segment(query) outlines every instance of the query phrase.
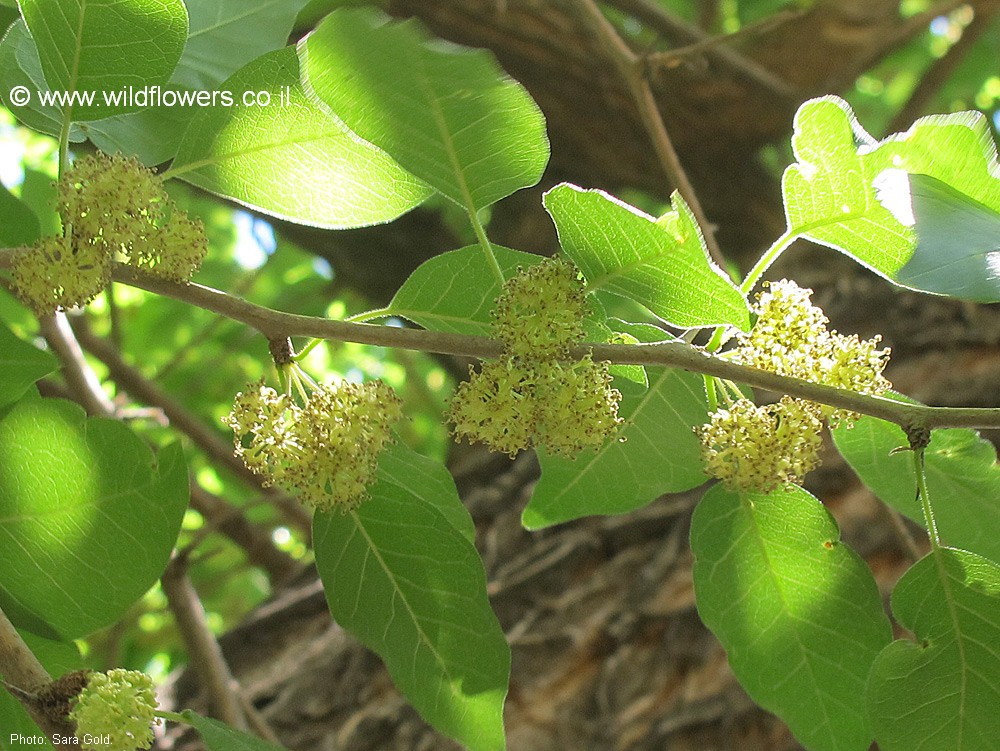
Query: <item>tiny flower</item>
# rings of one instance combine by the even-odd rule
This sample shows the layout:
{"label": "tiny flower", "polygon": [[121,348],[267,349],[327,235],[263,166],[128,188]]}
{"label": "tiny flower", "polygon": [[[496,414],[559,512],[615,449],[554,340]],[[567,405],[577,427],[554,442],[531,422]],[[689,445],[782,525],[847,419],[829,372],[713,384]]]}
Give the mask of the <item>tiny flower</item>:
{"label": "tiny flower", "polygon": [[39,315],[49,315],[59,310],[85,305],[94,299],[110,282],[111,261],[102,245],[90,243],[73,244],[67,237],[48,236],[41,239],[32,247],[21,248],[13,254],[11,271],[13,286],[18,298]]}
{"label": "tiny flower", "polygon": [[621,398],[620,392],[610,386],[612,379],[607,362],[594,363],[589,356],[569,366],[554,362],[540,369],[535,394],[538,411],[537,441],[553,454],[574,457],[586,448],[597,449],[616,433],[622,421],[618,416],[618,408]]}
{"label": "tiny flower", "polygon": [[484,363],[480,372],[471,371],[469,380],[461,384],[453,398],[446,419],[454,425],[453,432],[457,440],[464,438],[485,444],[492,450],[513,456],[530,446],[536,427],[536,402],[534,388],[536,372],[508,358]]}
{"label": "tiny flower", "polygon": [[101,739],[99,745],[83,746],[86,751],[132,751],[149,748],[153,741],[152,725],[158,721],[154,715],[157,705],[153,683],[149,676],[140,672],[121,669],[115,669],[105,673],[95,672],[90,674],[86,685],[77,697],[69,716],[76,724],[76,734],[79,739],[90,738]]}

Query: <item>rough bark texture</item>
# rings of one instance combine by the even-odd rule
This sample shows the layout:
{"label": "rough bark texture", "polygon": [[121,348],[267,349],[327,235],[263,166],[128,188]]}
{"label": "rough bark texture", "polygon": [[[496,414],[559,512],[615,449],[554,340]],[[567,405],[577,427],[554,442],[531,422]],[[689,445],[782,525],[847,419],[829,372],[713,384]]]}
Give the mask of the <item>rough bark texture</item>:
{"label": "rough bark texture", "polygon": [[[566,749],[779,750],[800,748],[780,721],[756,707],[736,684],[719,643],[701,625],[694,606],[687,539],[690,514],[703,490],[660,498],[641,511],[623,517],[587,519],[535,534],[523,531],[518,520],[538,471],[532,456],[524,455],[515,462],[470,450],[457,457],[452,467],[461,493],[477,522],[479,546],[487,566],[492,602],[513,648],[513,674],[507,710],[509,748],[515,751],[553,751]],[[781,95],[729,59],[706,53],[688,56],[653,77],[668,129],[727,252],[741,261],[758,253],[784,229],[776,182],[754,157],[759,146],[789,136],[791,114],[803,98],[836,91],[915,32],[897,17],[895,2],[817,2],[810,9],[731,47],[788,87]],[[508,71],[526,85],[546,113],[554,154],[542,188],[562,180],[614,190],[635,186],[663,197],[670,192],[628,97],[597,42],[582,32],[576,0],[395,0],[394,13],[418,16],[445,38],[494,50]],[[330,621],[318,583],[310,572],[222,640],[225,655],[248,696],[289,748],[327,751],[432,750],[458,748],[427,727],[398,695],[380,662]],[[834,252],[803,245],[790,250],[770,276],[788,275],[817,290],[816,298],[839,330],[868,336],[881,332],[895,351],[891,377],[897,388],[931,404],[993,406],[1000,404],[1000,310],[901,292]],[[350,238],[312,235],[346,280],[382,301],[424,256],[447,248],[450,238],[438,216],[426,211],[410,217],[409,234],[391,230],[360,231]],[[839,519],[845,540],[869,560],[885,596],[910,561],[879,503],[850,474],[832,451],[808,484]],[[540,189],[525,191],[496,207],[493,238],[518,248],[547,252],[554,247],[551,226],[541,209]],[[363,246],[390,263],[399,278],[388,283],[357,262]],[[204,698],[190,672],[172,686],[178,704],[198,708]],[[663,25],[664,48],[690,44],[698,38]],[[625,0],[614,4],[638,14],[654,4]],[[182,747],[193,740],[170,738]]]}

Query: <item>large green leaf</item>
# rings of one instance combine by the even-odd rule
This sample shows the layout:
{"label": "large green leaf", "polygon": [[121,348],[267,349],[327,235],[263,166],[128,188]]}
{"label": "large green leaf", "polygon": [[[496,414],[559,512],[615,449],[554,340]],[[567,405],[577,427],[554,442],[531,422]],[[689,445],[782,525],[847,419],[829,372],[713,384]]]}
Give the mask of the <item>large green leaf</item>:
{"label": "large green leaf", "polygon": [[724,645],[733,671],[754,702],[782,717],[805,747],[817,751],[866,751],[873,735],[865,717],[864,689],[873,661],[892,636],[875,581],[864,562],[840,540],[837,525],[822,505],[802,488],[792,487],[767,494],[751,493],[741,496],[719,484],[707,492],[693,514],[690,545],[696,560],[693,573],[698,614]]}
{"label": "large green leaf", "polygon": [[[397,292],[387,309],[388,313],[410,320],[429,330],[483,336],[491,336],[491,313],[502,288],[480,246],[474,245],[448,252],[427,260],[416,269]],[[514,277],[519,267],[526,268],[543,260],[540,256],[493,245],[493,253],[501,270],[506,278]]]}
{"label": "large green leaf", "polygon": [[79,406],[60,400],[35,398],[20,401],[0,417],[0,606],[18,626],[68,639],[80,637],[117,620],[161,575],[177,536],[188,499],[188,478],[180,445],[164,448],[155,460],[147,446],[122,423],[110,419],[86,418]]}
{"label": "large green leaf", "polygon": [[[0,751],[23,751],[26,744],[18,740],[20,736],[40,739],[31,743],[31,748],[49,751],[54,748],[49,740],[39,729],[18,700],[0,686],[0,737]],[[56,678],[66,673],[82,668],[79,651],[73,643],[58,642],[43,638],[26,631],[19,631],[20,635],[31,651],[51,676]]]}
{"label": "large green leaf", "polygon": [[967,112],[919,118],[910,129],[878,143],[858,125],[848,104],[836,97],[826,97],[804,103],[796,115],[792,145],[798,162],[786,170],[782,184],[789,230],[845,252],[895,283],[921,290],[981,301],[1000,301],[1000,275],[993,252],[1000,248],[1000,169],[989,123],[981,113]]}
{"label": "large green leaf", "polygon": [[0,370],[3,374],[0,384],[0,408],[19,399],[28,389],[33,384],[41,378],[56,370],[58,366],[56,359],[50,354],[18,338],[4,325],[0,322]]}
{"label": "large green leaf", "polygon": [[[994,446],[969,429],[943,429],[933,431],[931,442],[925,451],[925,469],[929,496],[933,502],[939,534],[943,541],[1000,561],[1000,471]],[[925,524],[922,508],[915,495],[916,479],[912,456],[909,451],[892,453],[894,449],[909,445],[905,435],[897,425],[863,415],[850,430],[843,425],[833,431],[833,438],[840,452],[865,484],[883,501],[919,524]]]}
{"label": "large green leaf", "polygon": [[[671,369],[649,367],[647,389],[625,375],[615,378],[614,386],[623,394],[619,415],[626,420],[618,435],[595,452],[585,452],[575,459],[549,455],[539,449],[541,476],[522,515],[522,524],[529,529],[535,529],[590,515],[604,515],[625,513],[645,506],[663,493],[684,491],[704,483],[707,479],[701,468],[699,441],[692,428],[705,422],[708,410],[703,381],[699,375]],[[664,340],[663,330],[618,321],[615,327],[643,342]]]}
{"label": "large green leaf", "polygon": [[92,103],[77,102],[64,107],[64,117],[73,120],[97,119],[138,109],[126,104],[114,104],[104,99],[104,94],[162,84],[168,80],[182,53],[187,35],[187,11],[181,0],[20,0],[22,15],[36,44],[47,84],[53,91],[96,95]]}
{"label": "large green leaf", "polygon": [[0,247],[14,247],[33,244],[40,235],[40,227],[38,219],[28,205],[10,193],[4,185],[0,184]]}
{"label": "large green leaf", "polygon": [[[297,13],[308,0],[266,0],[249,4],[241,0],[186,0],[189,16],[189,34],[184,50],[170,80],[170,87],[193,92],[215,90],[228,77],[260,55],[286,45]],[[105,152],[135,153],[147,165],[161,164],[176,154],[187,125],[201,107],[195,106],[153,106],[134,113],[106,119],[81,127],[89,139]],[[240,98],[244,92],[233,92]]]}
{"label": "large green leaf", "polygon": [[[54,136],[60,134],[62,114],[55,106],[41,104],[40,92],[48,94],[49,90],[45,82],[37,49],[23,20],[18,19],[7,31],[0,45],[0,100],[15,116],[20,122],[33,129]],[[18,106],[13,103],[9,94],[19,87],[28,92],[30,98],[25,104]],[[69,131],[69,142],[78,142],[85,139],[75,124]]]}
{"label": "large green leaf", "polygon": [[544,195],[545,207],[555,222],[562,248],[581,270],[590,290],[603,290],[635,300],[666,321],[681,327],[695,327],[729,323],[743,329],[749,328],[749,312],[744,296],[709,259],[700,231],[689,209],[678,193],[673,196],[673,210],[657,220],[601,191],[582,189],[563,183]]}
{"label": "large green leaf", "polygon": [[224,83],[223,90],[270,92],[270,106],[207,107],[192,120],[169,173],[217,194],[225,196],[283,219],[330,228],[348,228],[389,221],[423,201],[431,190],[402,169],[383,152],[344,129],[328,112],[307,98],[299,82],[299,68],[294,49],[286,48],[262,55]]}
{"label": "large green leaf", "polygon": [[311,89],[357,134],[385,150],[411,172],[471,212],[486,207],[521,188],[533,185],[540,179],[549,152],[542,113],[522,87],[505,75],[489,52],[458,47],[430,38],[415,21],[395,23],[376,10],[366,8],[336,10],[299,45],[305,76]]}
{"label": "large green leaf", "polygon": [[868,689],[870,709],[876,738],[882,751],[994,751],[1000,738],[1000,584],[1000,565],[964,550],[940,548],[914,564],[898,582],[892,596],[892,609],[897,620],[914,634],[916,641],[898,640],[886,647],[875,661]]}
{"label": "large green leaf", "polygon": [[203,741],[208,751],[284,751],[283,747],[271,743],[253,735],[239,731],[226,724],[213,719],[203,717],[191,710],[185,710],[182,714],[186,722],[197,730]]}
{"label": "large green leaf", "polygon": [[[428,475],[411,473],[383,458],[371,498],[353,512],[317,514],[314,523],[314,544],[317,563],[333,618],[383,658],[396,684],[428,723],[475,751],[490,751],[504,748],[502,712],[510,668],[509,647],[488,602],[483,564],[469,538],[455,525],[454,518],[465,513],[453,484],[444,493],[438,482],[426,483]],[[441,508],[446,505],[453,507],[446,517]]]}

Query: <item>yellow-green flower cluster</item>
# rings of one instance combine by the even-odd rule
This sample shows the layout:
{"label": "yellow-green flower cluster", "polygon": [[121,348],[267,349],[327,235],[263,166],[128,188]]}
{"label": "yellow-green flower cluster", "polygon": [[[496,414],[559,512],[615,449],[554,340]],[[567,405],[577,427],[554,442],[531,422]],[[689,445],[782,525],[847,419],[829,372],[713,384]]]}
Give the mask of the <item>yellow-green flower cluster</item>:
{"label": "yellow-green flower cluster", "polygon": [[585,294],[576,270],[568,261],[558,258],[543,261],[508,280],[496,304],[493,317],[494,334],[505,345],[502,359],[484,363],[479,373],[470,368],[470,379],[459,386],[450,407],[448,418],[454,425],[455,438],[485,443],[492,450],[512,455],[535,444],[554,454],[573,457],[586,448],[598,448],[618,429],[620,393],[612,388],[608,362],[595,363],[589,355],[575,362],[568,357],[572,346],[584,340]]}
{"label": "yellow-green flower cluster", "polygon": [[296,494],[307,505],[322,511],[338,507],[345,511],[355,507],[367,497],[367,489],[374,481],[380,453],[392,440],[391,427],[402,417],[402,402],[389,386],[379,380],[362,384],[344,383],[334,386],[317,386],[300,407],[288,394],[280,394],[261,383],[250,386],[236,396],[232,411],[223,421],[234,430],[236,453],[249,469],[263,478],[266,485],[276,485]]}
{"label": "yellow-green flower cluster", "polygon": [[[76,725],[76,735],[85,751],[132,751],[149,748],[153,741],[152,725],[158,721],[154,715],[157,705],[154,687],[150,677],[142,672],[121,669],[114,669],[106,673],[94,672],[89,675],[87,684],[79,694],[69,715]],[[84,742],[88,738],[97,739],[96,745],[88,745]]]}
{"label": "yellow-green flower cluster", "polygon": [[[770,284],[768,289],[759,295],[754,311],[758,318],[750,332],[739,334],[732,355],[736,361],[770,372],[868,394],[882,394],[891,386],[881,373],[888,362],[889,349],[878,349],[879,337],[863,341],[855,335],[846,336],[828,329],[829,318],[809,300],[812,292],[784,279]],[[787,483],[800,483],[806,473],[818,466],[823,419],[834,425],[854,422],[857,414],[786,396],[776,404],[760,407],[744,398],[711,414],[709,423],[696,429],[702,443],[702,455],[707,473],[735,489],[767,492]]]}
{"label": "yellow-green flower cluster", "polygon": [[742,399],[713,413],[709,423],[696,429],[702,443],[702,456],[706,473],[721,480],[732,489],[768,492],[788,483],[800,483],[805,475],[820,464],[821,434],[822,422],[815,405],[785,396],[776,404],[758,406],[748,399]]}
{"label": "yellow-green flower cluster", "polygon": [[[782,375],[851,390],[857,393],[879,395],[892,387],[882,373],[888,362],[890,352],[888,348],[878,349],[880,337],[861,341],[857,335],[846,336],[828,329],[829,320],[822,311],[810,302],[812,290],[801,288],[792,281],[784,280],[769,284],[769,290],[760,294],[755,309],[758,320],[750,332],[739,335],[734,357],[738,362]],[[835,425],[844,420],[851,422],[857,418],[856,413],[822,407],[823,415]]]}
{"label": "yellow-green flower cluster", "polygon": [[165,192],[159,179],[136,159],[97,153],[77,160],[56,184],[57,204],[64,228],[61,236],[44,238],[31,247],[19,249],[12,262],[12,279],[19,297],[38,314],[49,314],[59,309],[83,305],[94,299],[108,284],[113,263],[117,258],[167,279],[184,282],[198,269],[207,251],[207,241],[201,220],[193,220],[176,208]]}

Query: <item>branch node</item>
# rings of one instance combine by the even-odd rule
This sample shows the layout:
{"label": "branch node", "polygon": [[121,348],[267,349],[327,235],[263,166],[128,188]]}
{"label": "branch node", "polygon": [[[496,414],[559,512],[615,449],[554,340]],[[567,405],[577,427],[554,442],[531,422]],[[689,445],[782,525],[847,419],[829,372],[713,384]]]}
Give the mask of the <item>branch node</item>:
{"label": "branch node", "polygon": [[290,337],[280,337],[278,338],[269,338],[269,351],[275,364],[280,370],[286,366],[292,364],[294,356],[294,350]]}

